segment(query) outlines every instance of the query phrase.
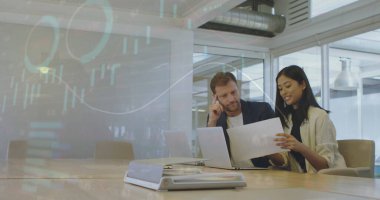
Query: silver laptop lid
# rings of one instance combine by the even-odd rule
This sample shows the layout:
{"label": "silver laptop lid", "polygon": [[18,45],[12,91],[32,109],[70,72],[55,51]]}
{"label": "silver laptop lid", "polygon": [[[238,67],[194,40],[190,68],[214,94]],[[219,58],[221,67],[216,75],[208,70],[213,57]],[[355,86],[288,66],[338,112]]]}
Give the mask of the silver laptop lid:
{"label": "silver laptop lid", "polygon": [[208,159],[205,163],[205,165],[211,167],[215,167],[229,169],[233,169],[227,147],[222,127],[207,127],[203,128],[197,128],[198,138],[199,143],[203,158]]}
{"label": "silver laptop lid", "polygon": [[184,131],[172,130],[164,130],[163,133],[168,151],[169,155],[169,157],[193,157],[191,149],[185,132]]}

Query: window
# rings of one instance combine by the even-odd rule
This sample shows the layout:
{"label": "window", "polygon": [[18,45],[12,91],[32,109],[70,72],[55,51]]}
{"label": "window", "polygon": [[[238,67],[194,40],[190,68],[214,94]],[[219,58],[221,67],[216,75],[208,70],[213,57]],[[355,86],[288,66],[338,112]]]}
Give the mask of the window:
{"label": "window", "polygon": [[327,0],[329,1],[323,0],[311,0],[311,17],[314,17],[328,12],[333,10],[358,1],[359,0]]}
{"label": "window", "polygon": [[241,58],[241,65],[247,67],[242,67],[242,71],[241,98],[243,99],[257,101],[264,101],[264,91],[263,86],[264,82],[263,75],[264,77],[263,68],[263,63],[262,59],[251,59]]}
{"label": "window", "polygon": [[[212,93],[209,87],[210,82],[215,73],[222,71],[226,72],[228,71],[234,74],[236,77],[240,88],[241,98],[245,100],[258,101],[264,101],[264,82],[263,78],[264,76],[263,72],[264,62],[262,58],[251,58],[232,55],[220,55],[208,53],[193,53],[193,67],[194,71],[193,76],[193,130],[199,127],[205,127],[207,119],[209,103],[211,102],[211,97]],[[192,141],[193,148],[195,152],[193,152],[196,156],[198,153],[198,148],[196,144],[196,134],[194,130]]]}
{"label": "window", "polygon": [[[330,117],[335,126],[337,134],[337,139],[370,139],[375,141],[376,145],[375,155],[376,159],[376,165],[380,166],[380,136],[379,132],[380,128],[380,112],[380,101],[380,29],[337,41],[328,44],[329,48],[329,67],[329,86],[330,90],[328,102],[329,102]],[[322,84],[321,77],[321,47],[313,47],[279,57],[279,70],[287,66],[295,64],[303,68],[310,81],[311,86],[319,104],[322,105],[321,94],[321,88]],[[350,80],[349,84],[343,81],[338,80],[344,70],[344,80]],[[378,168],[376,174],[380,173]],[[355,87],[350,86],[355,85]]]}
{"label": "window", "polygon": [[[380,113],[379,115],[380,105],[379,101],[380,95],[380,82],[379,78],[380,74],[380,29],[379,29],[331,43],[329,50],[330,54],[329,58],[330,62],[330,107],[331,113],[330,115],[336,126],[338,139],[355,138],[361,138],[374,140],[376,144],[376,153],[377,163],[380,163],[380,136],[379,132],[380,128]],[[342,63],[342,58],[349,60],[347,73],[351,73],[358,83],[357,87],[350,90],[342,90],[335,88],[335,82],[339,74],[343,69]]]}
{"label": "window", "polygon": [[293,65],[297,65],[304,69],[305,72],[308,78],[314,94],[319,104],[321,105],[321,60],[320,47],[314,47],[307,49],[282,56],[279,59],[279,70],[287,66]]}

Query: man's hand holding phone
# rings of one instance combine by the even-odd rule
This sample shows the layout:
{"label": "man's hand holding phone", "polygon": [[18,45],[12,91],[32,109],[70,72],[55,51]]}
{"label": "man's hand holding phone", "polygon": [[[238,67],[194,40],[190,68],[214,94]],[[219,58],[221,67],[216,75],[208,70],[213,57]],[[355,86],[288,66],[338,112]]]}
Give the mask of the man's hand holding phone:
{"label": "man's hand holding phone", "polygon": [[217,96],[215,95],[213,95],[212,98],[212,102],[210,106],[209,107],[209,116],[208,127],[212,127],[216,126],[216,123],[220,116],[223,111],[223,107],[218,100]]}

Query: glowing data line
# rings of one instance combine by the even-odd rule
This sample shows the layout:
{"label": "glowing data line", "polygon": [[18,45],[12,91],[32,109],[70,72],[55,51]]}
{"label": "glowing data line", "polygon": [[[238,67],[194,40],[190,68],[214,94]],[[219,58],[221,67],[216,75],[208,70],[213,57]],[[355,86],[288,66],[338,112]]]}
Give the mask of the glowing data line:
{"label": "glowing data line", "polygon": [[90,82],[91,87],[94,87],[95,83],[95,73],[96,73],[95,69],[92,69],[91,73],[91,77]]}
{"label": "glowing data line", "polygon": [[23,108],[26,109],[28,100],[29,86],[28,82],[27,84],[26,82],[25,89],[25,94],[24,99]]}
{"label": "glowing data line", "polygon": [[62,123],[58,122],[43,122],[35,121],[30,123],[30,128],[35,129],[59,129],[63,128]]}
{"label": "glowing data line", "polygon": [[11,79],[10,88],[12,89],[14,87],[15,77],[16,76],[12,76]]}
{"label": "glowing data line", "polygon": [[64,66],[61,64],[59,68],[59,75],[58,80],[59,78],[59,84],[61,84],[61,82],[63,74],[63,70]]}
{"label": "glowing data line", "polygon": [[164,16],[164,0],[160,0],[160,18],[163,18]]}
{"label": "glowing data line", "polygon": [[40,96],[41,92],[40,94],[41,90],[41,84],[37,84],[37,88],[36,97],[40,97]]}
{"label": "glowing data line", "polygon": [[67,111],[68,92],[70,88],[69,89],[69,85],[64,82],[65,86],[64,98],[63,107],[62,113],[66,113]]}
{"label": "glowing data line", "polygon": [[119,68],[120,68],[121,64],[113,64],[111,68],[111,72],[110,77],[111,75],[111,80],[110,85],[114,85],[115,84],[116,74],[116,69]]}
{"label": "glowing data line", "polygon": [[101,74],[100,78],[103,79],[104,79],[105,75],[105,72],[106,66],[107,65],[103,64],[101,66]]}
{"label": "glowing data line", "polygon": [[140,40],[136,39],[134,41],[134,55],[137,55],[138,53],[139,41]]}
{"label": "glowing data line", "polygon": [[25,69],[22,70],[21,78],[21,82],[24,82],[25,80]]}
{"label": "glowing data line", "polygon": [[177,18],[177,4],[174,4],[173,7],[173,18]]}
{"label": "glowing data line", "polygon": [[[111,6],[107,0],[87,0],[75,10],[69,21],[68,26],[66,33],[66,48],[70,56],[75,59],[78,60],[83,64],[88,63],[98,56],[102,50],[103,50],[107,43],[109,39],[112,32],[114,19],[113,18],[113,11]],[[71,29],[72,21],[73,23],[74,19],[82,8],[87,5],[91,5],[92,4],[100,6],[101,6],[106,19],[105,23],[106,22],[102,37],[93,50],[81,56],[77,56],[72,52],[68,42],[69,40],[69,31],[74,29]]]}
{"label": "glowing data line", "polygon": [[84,102],[85,89],[83,87],[81,90],[80,103],[83,104]]}
{"label": "glowing data line", "polygon": [[6,94],[3,98],[2,109],[2,113],[6,112],[5,111],[5,109],[7,101],[7,97]]}
{"label": "glowing data line", "polygon": [[187,26],[189,30],[192,29],[192,20],[191,19],[187,19]]}
{"label": "glowing data line", "polygon": [[122,48],[123,55],[126,55],[127,54],[128,46],[128,41],[127,37],[124,37],[123,40],[123,50]]}
{"label": "glowing data line", "polygon": [[18,91],[18,82],[16,82],[15,85],[14,93],[13,98],[13,106],[17,105],[16,104]]}
{"label": "glowing data line", "polygon": [[51,83],[55,83],[56,78],[54,78],[58,75],[57,74],[56,75],[57,71],[55,68],[49,70],[52,70],[52,76],[51,81],[52,79]]}
{"label": "glowing data line", "polygon": [[[94,111],[100,112],[111,115],[126,115],[138,112],[145,109],[154,103],[159,99],[165,95],[185,79],[193,75],[193,72],[200,68],[210,65],[223,65],[227,67],[236,70],[240,70],[228,64],[224,63],[212,62],[214,63],[208,63],[197,67],[191,70],[175,81],[166,89],[156,96],[148,101],[148,102],[138,107],[133,109],[120,112],[114,112],[105,110],[91,105],[86,102],[84,89],[81,90],[80,97],[77,93],[77,87],[72,87],[65,81],[59,77],[57,77],[65,86],[64,100],[63,107],[63,113],[67,112],[67,104],[69,92],[74,96],[71,98],[75,98],[79,99],[82,104],[88,108]],[[269,95],[265,94],[263,90],[252,78],[247,75],[243,73],[241,74],[254,84],[262,93],[268,99],[273,102]],[[168,63],[164,63],[152,68],[159,68],[163,66],[169,65]],[[118,64],[113,67],[120,66],[120,64]]]}
{"label": "glowing data line", "polygon": [[72,95],[73,93],[72,98],[72,102],[71,106],[74,110],[76,103],[76,98],[77,94],[76,96],[77,87],[75,85],[73,88]]}
{"label": "glowing data line", "polygon": [[35,84],[33,83],[31,87],[31,91],[30,94],[31,92],[30,99],[30,104],[33,104],[34,97],[36,96],[35,92],[36,88]]}
{"label": "glowing data line", "polygon": [[146,44],[149,45],[151,41],[151,27],[149,26],[147,26],[146,31]]}

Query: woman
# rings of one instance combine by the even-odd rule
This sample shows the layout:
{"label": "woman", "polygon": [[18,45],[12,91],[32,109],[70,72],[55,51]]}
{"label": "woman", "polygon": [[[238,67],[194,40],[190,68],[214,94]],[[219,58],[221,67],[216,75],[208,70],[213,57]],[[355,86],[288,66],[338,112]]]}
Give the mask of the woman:
{"label": "woman", "polygon": [[277,88],[276,105],[275,113],[280,117],[285,133],[279,133],[275,140],[281,148],[291,150],[280,154],[274,154],[269,157],[274,165],[280,165],[289,167],[293,171],[314,173],[322,169],[329,168],[339,168],[346,167],[344,159],[339,152],[336,137],[335,128],[328,116],[328,112],[320,107],[315,99],[307,77],[302,68],[295,65],[291,65],[281,70],[276,77]]}

